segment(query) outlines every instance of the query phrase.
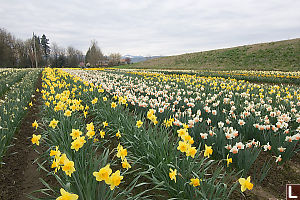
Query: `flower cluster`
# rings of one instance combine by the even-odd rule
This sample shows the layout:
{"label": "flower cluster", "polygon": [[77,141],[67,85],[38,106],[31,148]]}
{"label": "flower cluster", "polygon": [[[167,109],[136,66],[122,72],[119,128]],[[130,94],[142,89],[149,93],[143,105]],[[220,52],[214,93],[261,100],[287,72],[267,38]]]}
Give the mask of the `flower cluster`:
{"label": "flower cluster", "polygon": [[69,160],[67,157],[67,155],[63,153],[63,155],[60,151],[58,146],[56,146],[56,149],[50,151],[50,156],[53,157],[54,157],[52,163],[51,168],[55,168],[55,172],[56,172],[61,168],[66,174],[67,175],[71,177],[72,173],[74,173],[76,171],[74,166],[74,162]]}
{"label": "flower cluster", "polygon": [[98,172],[94,172],[93,174],[96,178],[97,181],[102,182],[100,181],[105,181],[106,184],[110,185],[110,189],[112,190],[121,183],[121,181],[123,178],[124,177],[120,175],[120,171],[118,169],[116,172],[112,173],[112,169],[111,169],[109,164],[108,163],[105,167],[101,168]]}

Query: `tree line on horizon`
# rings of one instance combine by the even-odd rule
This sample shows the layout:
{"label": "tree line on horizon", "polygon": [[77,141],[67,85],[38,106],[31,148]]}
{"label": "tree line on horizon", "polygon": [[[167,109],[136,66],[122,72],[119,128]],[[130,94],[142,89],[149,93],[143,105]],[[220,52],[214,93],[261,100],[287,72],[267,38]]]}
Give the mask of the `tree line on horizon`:
{"label": "tree line on horizon", "polygon": [[24,41],[20,39],[18,39],[10,33],[4,29],[0,27],[0,68],[29,68],[42,67],[49,66],[58,68],[65,67],[71,68],[72,67],[105,67],[116,66],[121,64],[130,63],[130,58],[121,59],[121,54],[117,53],[113,53],[106,57],[102,52],[96,41],[92,40],[89,48],[85,56],[83,52],[71,46],[69,46],[66,48],[61,47],[54,42],[50,43],[48,39],[44,33],[41,37],[34,34],[32,37]]}

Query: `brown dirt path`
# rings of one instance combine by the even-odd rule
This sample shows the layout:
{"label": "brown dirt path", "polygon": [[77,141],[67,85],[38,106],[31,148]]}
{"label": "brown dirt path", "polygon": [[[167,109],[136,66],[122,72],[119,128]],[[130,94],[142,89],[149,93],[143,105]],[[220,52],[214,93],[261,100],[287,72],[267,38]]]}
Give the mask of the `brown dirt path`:
{"label": "brown dirt path", "polygon": [[[35,120],[39,121],[38,120],[39,107],[41,103],[41,94],[35,91],[35,96],[31,99],[33,103],[33,107],[29,108],[27,113],[23,119],[20,125],[19,130],[15,133],[14,138],[11,143],[13,146],[9,148],[7,153],[3,160],[5,164],[0,169],[0,199],[10,200],[14,200],[19,199],[26,200],[28,199],[27,194],[39,189],[43,188],[43,186],[39,179],[40,177],[44,177],[46,176],[44,172],[38,170],[38,165],[33,161],[38,157],[38,153],[35,151],[31,141],[32,134],[39,134],[32,126],[32,122]],[[36,88],[41,89],[41,75],[40,75],[36,84]],[[39,194],[34,196],[39,197]]]}

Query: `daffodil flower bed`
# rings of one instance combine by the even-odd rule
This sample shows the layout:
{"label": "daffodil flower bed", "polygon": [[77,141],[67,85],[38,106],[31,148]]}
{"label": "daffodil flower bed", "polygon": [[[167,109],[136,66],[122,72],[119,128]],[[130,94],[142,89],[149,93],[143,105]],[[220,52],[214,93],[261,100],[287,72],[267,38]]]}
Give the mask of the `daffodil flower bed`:
{"label": "daffodil flower bed", "polygon": [[6,92],[1,98],[3,102],[0,102],[0,163],[2,158],[5,154],[13,136],[16,131],[19,127],[21,121],[26,113],[27,108],[30,107],[30,99],[31,99],[35,89],[35,84],[38,78],[38,74],[40,73],[40,70],[31,70],[25,69],[27,70],[17,70],[16,74],[12,74],[4,78],[6,80],[8,77],[12,79],[9,80],[11,89]]}
{"label": "daffodil flower bed", "polygon": [[11,87],[16,83],[22,80],[26,73],[27,72],[31,71],[32,70],[24,69],[19,70],[13,69],[9,70],[8,69],[7,73],[4,73],[0,75],[0,97]]}
{"label": "daffodil flower bed", "polygon": [[[105,146],[107,140],[100,139],[104,137],[109,125],[107,123],[99,124],[94,123],[94,119],[85,119],[84,114],[90,107],[81,100],[83,92],[80,85],[73,80],[68,74],[60,70],[44,69],[42,78],[43,82],[41,91],[44,104],[41,111],[42,116],[41,120],[32,122],[32,126],[36,128],[39,135],[34,134],[31,139],[32,143],[47,149],[47,151],[42,153],[40,160],[45,164],[40,166],[54,176],[61,187],[59,191],[46,184],[48,195],[54,199],[62,199],[66,198],[83,199],[136,199],[142,194],[132,194],[132,188],[139,187],[136,184],[140,174],[134,175],[134,179],[129,181],[120,189],[128,173],[134,173],[135,170],[127,171],[131,167],[126,158],[127,154],[127,150],[119,145],[112,148]],[[102,173],[105,166],[109,166],[109,169],[105,176]],[[122,165],[118,164],[119,158],[123,161]],[[116,152],[117,156],[113,156]]]}
{"label": "daffodil flower bed", "polygon": [[114,71],[93,71],[67,70],[72,74],[80,77],[88,83],[99,86],[110,96],[114,96],[121,101],[126,97],[126,103],[130,109],[146,115],[149,109],[154,109],[159,124],[172,124],[175,131],[186,124],[190,128],[190,133],[197,145],[202,144],[204,149],[204,144],[213,145],[215,153],[213,158],[225,159],[228,154],[232,154],[234,164],[240,169],[249,170],[261,151],[271,151],[275,161],[280,164],[291,158],[296,150],[300,134],[300,92],[298,87],[273,85],[254,84],[229,78],[227,79],[216,77],[199,77],[195,75],[166,75],[161,73],[137,71],[118,72]]}
{"label": "daffodil flower bed", "polygon": [[[53,174],[61,185],[59,189],[51,189],[53,198],[60,198],[64,195],[72,195],[79,199],[140,199],[152,197],[193,199],[228,199],[234,190],[241,186],[241,192],[255,188],[248,173],[251,167],[262,151],[270,152],[271,158],[270,162],[274,165],[281,164],[291,158],[298,147],[300,116],[300,90],[292,86],[262,85],[229,79],[214,77],[202,77],[194,75],[168,75],[156,72],[103,70],[55,70],[47,68],[43,73],[43,119],[33,124],[41,134],[32,137],[32,143],[46,146],[48,150],[41,158],[47,160]],[[268,167],[263,165],[261,177],[265,177]],[[143,187],[142,192],[132,188]]]}

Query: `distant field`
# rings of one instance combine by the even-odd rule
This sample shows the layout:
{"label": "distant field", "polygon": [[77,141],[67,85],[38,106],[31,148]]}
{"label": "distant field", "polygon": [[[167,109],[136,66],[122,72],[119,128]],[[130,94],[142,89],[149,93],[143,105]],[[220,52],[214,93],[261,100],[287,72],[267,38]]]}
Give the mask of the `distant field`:
{"label": "distant field", "polygon": [[230,48],[207,51],[202,52],[185,54],[181,55],[158,58],[125,66],[132,68],[141,68],[164,69],[181,69],[204,70],[270,70],[293,71],[300,71],[300,38],[296,39],[250,45],[248,45]]}

